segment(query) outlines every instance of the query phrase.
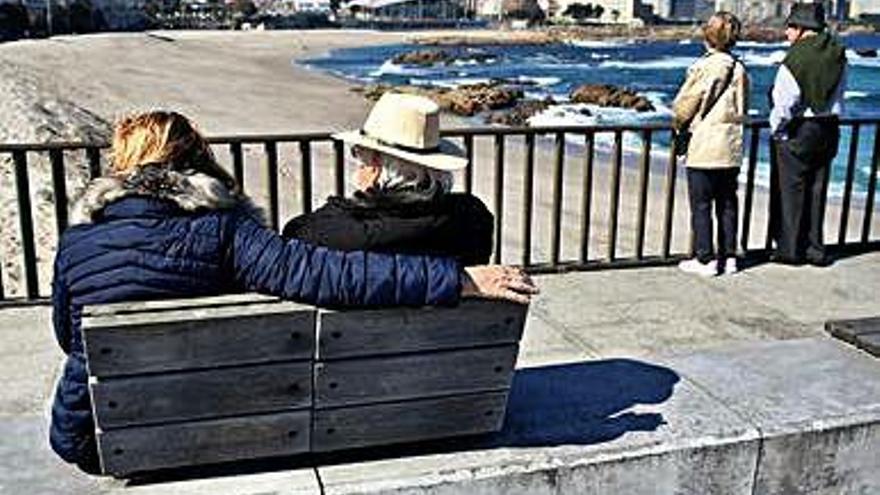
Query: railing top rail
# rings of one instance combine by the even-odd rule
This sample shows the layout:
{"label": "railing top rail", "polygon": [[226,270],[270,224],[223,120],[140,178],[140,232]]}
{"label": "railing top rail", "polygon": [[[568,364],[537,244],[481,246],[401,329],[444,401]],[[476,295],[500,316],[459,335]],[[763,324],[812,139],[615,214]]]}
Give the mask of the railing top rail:
{"label": "railing top rail", "polygon": [[[669,131],[673,128],[669,122],[650,123],[619,125],[598,124],[584,125],[517,127],[494,127],[490,126],[443,129],[440,134],[450,137],[511,135],[535,135],[565,133],[597,133],[659,131]],[[212,144],[257,144],[269,142],[334,141],[332,131],[280,134],[249,134],[228,136],[222,135],[207,137],[208,142]],[[29,151],[76,150],[86,148],[105,148],[111,146],[107,141],[81,142],[69,142],[31,143],[0,143],[0,153],[7,153],[19,151]],[[846,117],[840,119],[841,125],[880,125],[880,116],[870,116],[866,117]],[[770,126],[767,119],[752,119],[745,123],[746,127],[763,129]]]}

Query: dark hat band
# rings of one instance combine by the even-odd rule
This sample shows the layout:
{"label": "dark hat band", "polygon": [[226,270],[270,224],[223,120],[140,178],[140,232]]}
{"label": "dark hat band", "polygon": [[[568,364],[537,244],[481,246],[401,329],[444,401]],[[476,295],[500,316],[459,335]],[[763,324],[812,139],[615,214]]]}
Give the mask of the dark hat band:
{"label": "dark hat band", "polygon": [[387,147],[396,148],[405,151],[417,154],[431,154],[440,152],[440,145],[429,148],[418,148],[400,144],[392,143],[380,138],[371,135],[362,128],[359,131],[360,135],[376,141],[380,144]]}

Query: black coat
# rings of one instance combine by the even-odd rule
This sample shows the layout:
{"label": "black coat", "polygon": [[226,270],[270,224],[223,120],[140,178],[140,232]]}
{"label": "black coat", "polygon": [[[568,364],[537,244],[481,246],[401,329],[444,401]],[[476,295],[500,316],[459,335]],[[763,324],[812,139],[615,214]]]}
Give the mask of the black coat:
{"label": "black coat", "polygon": [[316,211],[293,218],[283,228],[284,237],[301,239],[311,243],[343,251],[366,250],[407,254],[428,254],[456,257],[465,265],[488,264],[492,250],[494,218],[480,199],[472,195],[459,193],[447,194],[434,201],[403,204],[373,198],[357,192],[353,198],[329,197],[327,203]]}

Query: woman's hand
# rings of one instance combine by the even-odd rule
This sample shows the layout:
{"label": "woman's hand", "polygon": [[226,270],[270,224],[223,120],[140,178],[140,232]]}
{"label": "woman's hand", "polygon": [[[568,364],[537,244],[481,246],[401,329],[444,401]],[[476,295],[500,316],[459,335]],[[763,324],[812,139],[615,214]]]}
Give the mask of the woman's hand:
{"label": "woman's hand", "polygon": [[517,268],[498,265],[464,267],[462,289],[462,297],[467,297],[508,300],[522,304],[528,304],[532,295],[537,294],[538,290],[529,276]]}

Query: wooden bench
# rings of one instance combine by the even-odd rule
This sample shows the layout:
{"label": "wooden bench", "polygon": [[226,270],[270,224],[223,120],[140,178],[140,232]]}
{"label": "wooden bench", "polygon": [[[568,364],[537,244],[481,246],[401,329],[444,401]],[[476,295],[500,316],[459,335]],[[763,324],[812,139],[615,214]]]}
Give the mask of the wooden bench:
{"label": "wooden bench", "polygon": [[374,446],[496,431],[501,428],[527,308],[506,302],[466,301],[456,308],[439,308],[330,311],[253,294],[208,298],[103,305],[85,308],[83,324],[100,459],[104,473],[120,476],[159,469]]}

